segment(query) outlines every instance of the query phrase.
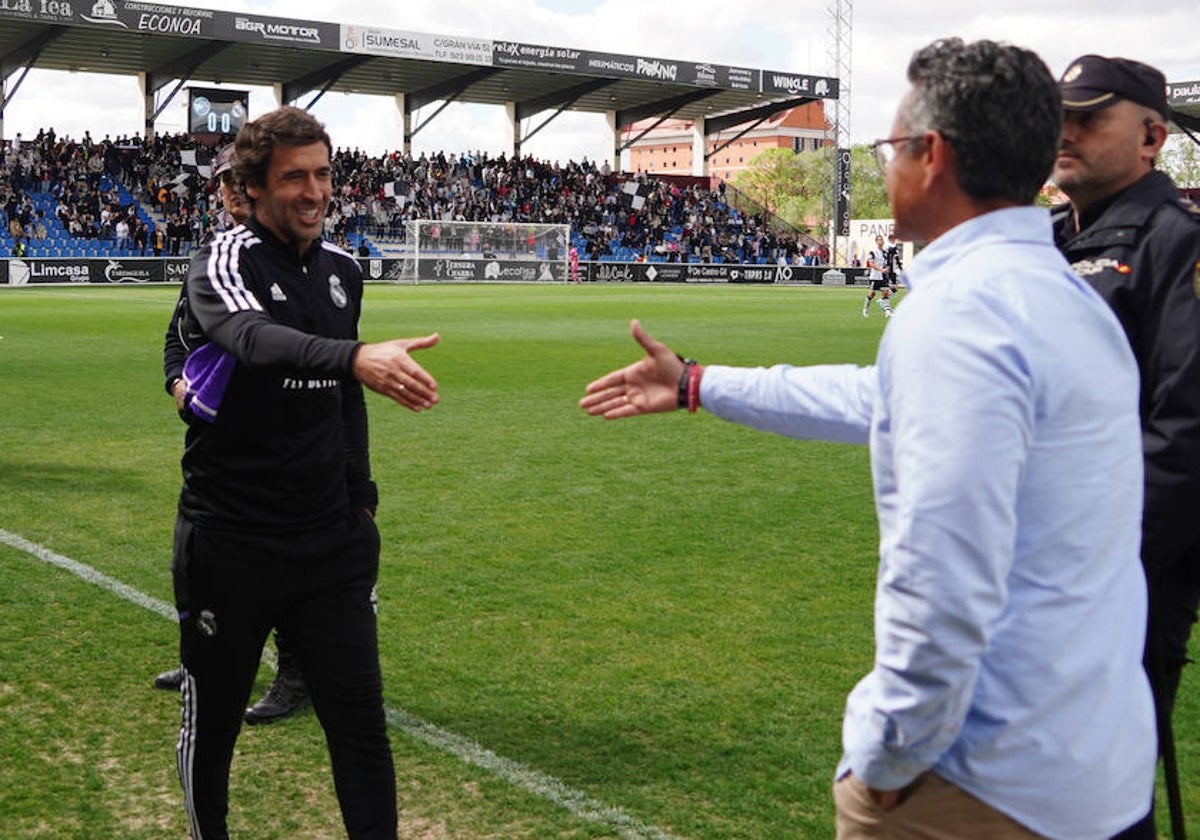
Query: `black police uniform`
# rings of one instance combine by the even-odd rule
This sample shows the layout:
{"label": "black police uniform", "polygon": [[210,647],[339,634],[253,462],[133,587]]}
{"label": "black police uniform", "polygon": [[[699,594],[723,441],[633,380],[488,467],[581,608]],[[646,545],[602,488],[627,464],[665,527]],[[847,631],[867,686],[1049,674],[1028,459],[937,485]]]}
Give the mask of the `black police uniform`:
{"label": "black police uniform", "polygon": [[1070,207],[1055,209],[1054,218],[1055,240],[1076,272],[1088,280],[1113,308],[1128,336],[1142,375],[1140,407],[1146,468],[1142,555],[1151,587],[1151,622],[1162,638],[1165,672],[1156,690],[1169,715],[1186,658],[1188,638],[1200,603],[1200,374],[1200,210],[1180,197],[1169,176],[1153,170],[1133,185],[1083,215],[1078,234]]}
{"label": "black police uniform", "polygon": [[234,745],[267,634],[275,626],[287,634],[328,740],[336,789],[349,838],[395,838],[397,825],[394,772],[383,705],[373,598],[379,559],[379,537],[372,518],[378,495],[370,475],[366,408],[361,385],[351,376],[362,297],[362,275],[351,255],[320,241],[301,255],[254,220],[218,236],[192,259],[186,282],[188,301],[184,327],[189,347],[210,340],[237,358],[214,423],[190,418],[182,464],[183,482],[176,527],[173,572],[184,669],[183,718],[177,750],[178,768],[195,839],[226,838],[227,781]]}

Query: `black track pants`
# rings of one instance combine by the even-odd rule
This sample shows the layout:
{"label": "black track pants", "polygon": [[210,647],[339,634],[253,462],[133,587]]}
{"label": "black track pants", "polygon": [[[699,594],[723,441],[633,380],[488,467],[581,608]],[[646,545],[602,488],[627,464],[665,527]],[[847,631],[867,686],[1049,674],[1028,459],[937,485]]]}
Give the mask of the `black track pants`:
{"label": "black track pants", "polygon": [[357,511],[330,527],[285,535],[242,534],[196,525],[180,517],[176,526],[173,575],[181,632],[181,659],[186,673],[182,696],[183,716],[177,748],[178,769],[194,840],[225,840],[229,768],[264,641],[273,626],[283,633],[303,675],[330,751],[335,787],[350,840],[396,840],[397,830],[395,779],[383,705],[373,595],[378,569],[379,535],[367,512]]}

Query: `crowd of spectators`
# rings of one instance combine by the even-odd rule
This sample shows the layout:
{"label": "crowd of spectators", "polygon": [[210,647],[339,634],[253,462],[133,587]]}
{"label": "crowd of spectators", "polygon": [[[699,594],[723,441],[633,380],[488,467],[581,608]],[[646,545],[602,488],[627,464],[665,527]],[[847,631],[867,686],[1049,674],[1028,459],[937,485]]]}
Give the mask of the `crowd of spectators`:
{"label": "crowd of spectators", "polygon": [[[609,259],[816,263],[827,254],[817,241],[798,233],[774,233],[760,215],[741,212],[726,200],[724,183],[711,190],[699,183],[619,174],[587,160],[560,164],[487,153],[369,155],[359,150],[338,149],[333,156],[334,196],[326,223],[327,238],[348,249],[368,239],[384,245],[404,243],[409,220],[570,224],[582,259]],[[19,134],[0,148],[0,203],[13,244],[44,239],[47,234],[46,206],[70,237],[113,241],[128,254],[185,255],[226,224],[213,185],[188,164],[186,153],[197,145],[187,134],[165,135],[146,140],[137,135],[95,140],[86,132],[81,140],[57,136],[52,127],[25,141]]]}
{"label": "crowd of spectators", "polygon": [[[87,131],[81,139],[58,136],[53,128],[42,130],[32,139],[23,139],[19,133],[0,149],[0,203],[4,208],[6,228],[16,248],[45,239],[56,226],[74,240],[109,240],[124,252],[151,255],[183,255],[202,240],[208,227],[211,198],[203,179],[180,180],[179,152],[192,143],[184,136],[168,136],[144,143],[139,136],[94,140]],[[157,205],[163,216],[157,221],[144,210],[145,205]]]}
{"label": "crowd of spectators", "polygon": [[382,240],[403,238],[406,222],[415,219],[503,223],[569,224],[580,239],[584,258],[596,260],[616,254],[648,259],[712,261],[714,257],[729,261],[798,263],[817,260],[824,254],[816,240],[796,234],[775,234],[759,215],[741,213],[726,200],[724,183],[714,191],[695,183],[683,184],[637,175],[635,189],[624,188],[631,176],[615,174],[606,166],[583,160],[562,165],[480,152],[447,156],[443,153],[413,157],[396,152],[376,158],[357,151],[339,150],[333,157],[338,190],[329,222],[331,232],[365,233]]}

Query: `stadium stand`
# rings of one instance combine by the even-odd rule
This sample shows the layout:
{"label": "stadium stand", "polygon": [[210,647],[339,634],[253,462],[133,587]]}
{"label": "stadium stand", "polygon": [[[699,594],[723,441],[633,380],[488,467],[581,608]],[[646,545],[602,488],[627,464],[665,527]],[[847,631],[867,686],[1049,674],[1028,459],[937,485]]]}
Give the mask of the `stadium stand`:
{"label": "stadium stand", "polygon": [[[741,212],[725,200],[725,186],[709,189],[694,180],[619,174],[587,161],[560,164],[479,153],[405,155],[396,151],[375,157],[358,150],[338,149],[334,155],[334,196],[326,223],[326,238],[361,256],[394,256],[403,250],[406,222],[412,219],[571,224],[573,245],[584,259],[625,262],[712,262],[822,264],[827,253],[817,241],[797,232],[774,233],[762,214]],[[0,202],[4,215],[0,254],[52,257],[186,255],[228,224],[204,171],[184,163],[197,144],[186,135],[165,135],[146,142],[137,136],[101,139],[58,137],[50,127],[29,141],[17,137],[0,147]]]}

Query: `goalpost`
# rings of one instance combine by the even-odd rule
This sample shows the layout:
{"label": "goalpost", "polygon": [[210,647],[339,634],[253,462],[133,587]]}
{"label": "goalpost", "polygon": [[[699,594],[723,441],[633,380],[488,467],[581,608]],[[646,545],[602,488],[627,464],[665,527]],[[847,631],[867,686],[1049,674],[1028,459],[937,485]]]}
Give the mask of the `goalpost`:
{"label": "goalpost", "polygon": [[470,222],[421,219],[406,222],[402,255],[403,269],[393,282],[408,283],[453,282],[524,282],[566,282],[569,278],[570,225],[503,222]]}

